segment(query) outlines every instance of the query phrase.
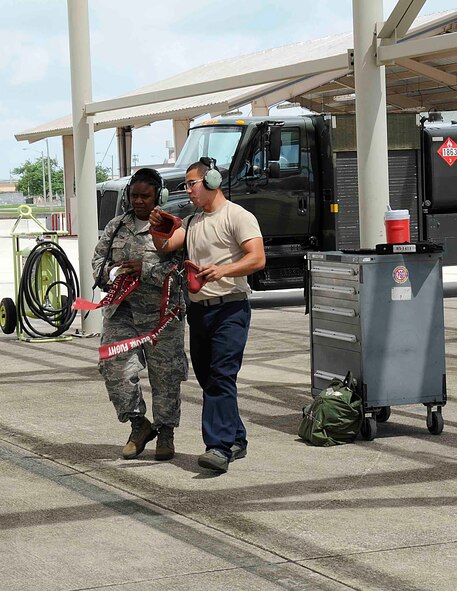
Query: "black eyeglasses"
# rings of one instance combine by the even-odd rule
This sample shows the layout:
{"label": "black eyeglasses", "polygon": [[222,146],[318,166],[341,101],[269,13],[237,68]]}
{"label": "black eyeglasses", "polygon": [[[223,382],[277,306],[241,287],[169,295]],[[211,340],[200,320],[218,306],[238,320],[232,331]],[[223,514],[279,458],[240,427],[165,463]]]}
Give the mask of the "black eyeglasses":
{"label": "black eyeglasses", "polygon": [[184,188],[189,191],[192,190],[196,183],[203,182],[203,179],[199,179],[197,180],[192,180],[184,182]]}

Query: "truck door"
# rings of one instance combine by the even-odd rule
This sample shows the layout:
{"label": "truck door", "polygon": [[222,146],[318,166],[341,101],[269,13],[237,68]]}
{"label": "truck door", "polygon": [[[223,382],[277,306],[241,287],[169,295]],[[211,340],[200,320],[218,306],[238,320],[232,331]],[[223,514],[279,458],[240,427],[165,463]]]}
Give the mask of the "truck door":
{"label": "truck door", "polygon": [[258,220],[264,239],[267,261],[265,271],[254,275],[252,282],[254,289],[274,289],[303,287],[303,277],[304,254],[309,246],[310,214],[310,192],[313,181],[313,175],[305,128],[302,121],[281,126],[281,143],[279,160],[266,162],[264,139],[265,127],[259,129],[247,146],[247,152],[244,157],[245,169],[238,174],[230,192],[232,201],[237,203],[253,213]]}
{"label": "truck door", "polygon": [[[312,174],[304,130],[298,126],[284,126],[281,130],[281,144],[279,160],[270,164],[271,173],[258,172],[258,176],[243,183],[243,172],[231,191],[232,201],[238,203],[255,215],[259,222],[266,244],[270,242],[280,243],[295,242],[303,242],[308,234],[309,224],[309,211],[310,181]],[[265,167],[260,131],[249,146],[246,161],[251,164],[254,171],[261,171]]]}

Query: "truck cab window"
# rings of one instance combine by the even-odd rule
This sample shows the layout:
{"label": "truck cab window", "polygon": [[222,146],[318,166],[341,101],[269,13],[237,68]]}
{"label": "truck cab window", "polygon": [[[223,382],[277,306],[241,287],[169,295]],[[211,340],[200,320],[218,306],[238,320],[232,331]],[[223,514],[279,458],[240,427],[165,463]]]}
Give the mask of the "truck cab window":
{"label": "truck cab window", "polygon": [[239,126],[225,126],[200,127],[191,130],[187,141],[176,162],[176,166],[182,168],[186,168],[192,163],[197,161],[203,156],[208,156],[215,159],[218,167],[228,169],[238,145],[242,134],[242,128]]}
{"label": "truck cab window", "polygon": [[281,133],[281,144],[279,164],[281,170],[283,169],[298,168],[300,159],[300,146],[299,129],[283,129]]}
{"label": "truck cab window", "polygon": [[[281,143],[279,164],[281,172],[283,170],[298,169],[300,164],[300,132],[298,128],[289,128],[281,130]],[[262,155],[260,145],[258,145],[254,153],[252,161],[254,166],[260,167],[262,164]]]}

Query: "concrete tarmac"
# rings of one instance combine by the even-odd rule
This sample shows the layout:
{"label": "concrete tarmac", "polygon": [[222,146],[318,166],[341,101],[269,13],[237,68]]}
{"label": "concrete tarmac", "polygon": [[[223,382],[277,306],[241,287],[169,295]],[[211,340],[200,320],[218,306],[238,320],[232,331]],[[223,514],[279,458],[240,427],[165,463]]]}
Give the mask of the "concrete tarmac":
{"label": "concrete tarmac", "polygon": [[[445,426],[442,435],[432,436],[425,427],[426,410],[422,405],[394,406],[389,422],[379,425],[377,438],[370,442],[358,437],[353,444],[327,448],[311,447],[297,436],[302,407],[310,402],[309,331],[303,305],[254,309],[249,340],[239,381],[239,406],[249,434],[249,456],[231,464],[227,474],[218,475],[197,467],[197,456],[204,451],[200,432],[201,392],[192,373],[182,387],[182,423],[176,433],[176,457],[168,462],[156,462],[153,441],[136,460],[125,461],[119,454],[129,435],[128,426],[118,423],[97,368],[98,338],[74,338],[70,341],[43,343],[18,341],[15,335],[0,334],[0,388],[2,404],[0,419],[0,591],[80,591],[84,590],[159,591],[302,591],[455,591],[457,587],[457,456],[457,377],[457,298],[445,299],[446,355],[449,400],[443,411]],[[12,280],[0,274],[1,298]],[[71,254],[77,241],[65,238],[65,246]],[[145,398],[150,409],[150,394],[143,374]],[[77,319],[68,334],[81,327]]]}

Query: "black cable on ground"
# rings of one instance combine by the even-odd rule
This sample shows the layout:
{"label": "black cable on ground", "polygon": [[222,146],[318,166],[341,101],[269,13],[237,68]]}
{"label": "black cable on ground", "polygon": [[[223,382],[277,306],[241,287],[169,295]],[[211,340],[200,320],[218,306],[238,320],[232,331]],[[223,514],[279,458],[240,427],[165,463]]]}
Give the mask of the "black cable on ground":
{"label": "black cable on ground", "polygon": [[[48,241],[38,243],[27,257],[23,269],[18,291],[17,304],[17,311],[21,330],[32,338],[56,337],[68,330],[78,313],[71,306],[79,295],[79,282],[74,268],[61,247],[56,243]],[[52,282],[47,288],[43,298],[40,287],[42,257],[46,254],[52,256],[60,269],[60,275],[64,280]],[[26,313],[29,309],[34,318],[44,321],[56,330],[45,334],[32,325]],[[60,307],[56,308],[51,305],[50,300],[51,290],[56,290],[60,285]]]}

